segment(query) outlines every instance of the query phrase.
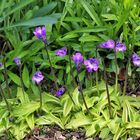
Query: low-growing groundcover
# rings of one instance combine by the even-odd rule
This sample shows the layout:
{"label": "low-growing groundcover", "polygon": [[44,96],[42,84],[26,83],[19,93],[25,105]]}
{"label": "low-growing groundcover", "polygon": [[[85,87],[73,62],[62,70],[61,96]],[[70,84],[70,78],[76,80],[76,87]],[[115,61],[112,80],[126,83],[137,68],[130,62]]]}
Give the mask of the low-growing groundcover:
{"label": "low-growing groundcover", "polygon": [[51,139],[75,139],[77,134],[77,139],[98,138],[105,140],[125,140],[129,138],[137,139],[140,135],[140,41],[140,20],[139,16],[140,10],[140,0],[62,0],[58,1],[50,0],[39,1],[35,0],[1,0],[0,3],[0,94],[0,139],[12,140],[35,139],[44,139],[50,136]]}

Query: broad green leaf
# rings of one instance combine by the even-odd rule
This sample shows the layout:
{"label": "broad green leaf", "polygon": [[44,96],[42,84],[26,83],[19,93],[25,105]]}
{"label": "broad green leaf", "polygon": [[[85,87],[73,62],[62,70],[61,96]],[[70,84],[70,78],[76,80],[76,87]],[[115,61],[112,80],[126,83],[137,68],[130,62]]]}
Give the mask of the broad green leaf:
{"label": "broad green leaf", "polygon": [[14,72],[8,71],[8,75],[13,82],[18,85],[21,86],[20,77],[13,73]]}
{"label": "broad green leaf", "polygon": [[11,10],[7,10],[7,13],[5,10],[6,13],[4,17],[5,17],[15,12],[16,12],[16,11],[21,9],[27,5],[32,3],[34,0],[23,0],[25,1],[21,1],[13,6]]}
{"label": "broad green leaf", "polygon": [[70,98],[67,98],[64,104],[63,110],[63,114],[65,118],[70,112],[73,106],[73,103]]}
{"label": "broad green leaf", "polygon": [[43,98],[43,101],[44,103],[49,102],[56,104],[57,104],[61,105],[60,100],[60,99],[55,97],[55,96],[50,94],[50,93],[43,92],[42,94]]}
{"label": "broad green leaf", "polygon": [[103,40],[98,37],[99,36],[91,35],[83,35],[83,36],[79,38],[79,41],[84,42],[88,42],[97,41],[101,41]]}
{"label": "broad green leaf", "polygon": [[39,102],[28,102],[30,103],[25,103],[18,105],[20,106],[15,107],[15,109],[13,111],[14,116],[18,117],[27,116],[34,112],[38,110],[40,106]]}
{"label": "broad green leaf", "polygon": [[89,5],[91,4],[85,0],[80,0],[81,6],[83,6],[83,7],[93,20],[93,22],[94,20],[97,25],[101,25],[101,21],[99,17],[96,12],[95,13],[94,6],[93,5]]}
{"label": "broad green leaf", "polygon": [[21,90],[23,89],[19,87],[17,89],[17,97],[20,101],[22,103],[26,102],[30,102],[28,95],[25,91]]}
{"label": "broad green leaf", "polygon": [[125,129],[123,128],[118,128],[118,129],[113,138],[113,140],[118,140],[120,137],[122,133]]}
{"label": "broad green leaf", "polygon": [[133,128],[137,128],[140,129],[140,122],[129,122],[126,126],[127,129]]}
{"label": "broad green leaf", "polygon": [[[95,134],[96,132],[101,130],[103,127],[107,125],[107,123],[103,118],[99,117],[96,121],[92,121],[91,125],[87,127],[86,132],[86,136],[88,137]],[[98,130],[99,129],[98,131],[96,127],[99,126]],[[100,122],[100,123],[99,124],[99,122]]]}
{"label": "broad green leaf", "polygon": [[102,139],[106,139],[108,136],[110,131],[109,128],[103,128],[101,131],[100,135],[98,136]]}
{"label": "broad green leaf", "polygon": [[45,6],[39,9],[33,13],[33,17],[38,17],[43,16],[47,14],[51,11],[57,6],[57,2],[52,2],[50,3],[46,5],[48,6]]}
{"label": "broad green leaf", "polygon": [[35,120],[35,123],[38,125],[46,125],[51,124],[51,122],[48,117],[44,116],[41,116]]}
{"label": "broad green leaf", "polygon": [[117,21],[118,19],[115,14],[102,14],[101,16],[105,18],[105,21],[109,21],[113,20]]}
{"label": "broad green leaf", "polygon": [[91,124],[92,121],[90,117],[89,116],[85,116],[83,112],[78,112],[80,113],[76,113],[75,116],[77,118],[72,118],[70,122],[66,125],[66,128],[70,129],[68,128],[72,128],[76,129],[76,128]]}
{"label": "broad green leaf", "polygon": [[30,85],[30,81],[29,72],[25,64],[24,66],[22,76],[23,82],[28,89]]}
{"label": "broad green leaf", "polygon": [[26,121],[31,130],[34,129],[35,122],[34,121],[34,114],[32,114],[26,117]]}
{"label": "broad green leaf", "polygon": [[61,120],[59,120],[61,119],[57,117],[51,113],[50,113],[46,116],[48,119],[49,120],[53,123],[55,123],[59,125],[63,130],[64,128],[64,126]]}
{"label": "broad green leaf", "polygon": [[72,94],[73,98],[74,101],[77,106],[80,106],[79,98],[80,94],[78,90],[78,86],[71,94]]}

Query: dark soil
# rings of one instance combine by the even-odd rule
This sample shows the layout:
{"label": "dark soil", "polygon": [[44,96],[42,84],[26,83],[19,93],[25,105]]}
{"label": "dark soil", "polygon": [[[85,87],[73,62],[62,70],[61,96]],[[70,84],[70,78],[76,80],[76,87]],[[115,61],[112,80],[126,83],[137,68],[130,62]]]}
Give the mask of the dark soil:
{"label": "dark soil", "polygon": [[78,131],[62,130],[57,126],[46,126],[41,129],[37,128],[36,128],[29,134],[28,134],[24,140],[101,140],[98,136],[95,138],[86,138],[85,133],[85,132],[77,130]]}

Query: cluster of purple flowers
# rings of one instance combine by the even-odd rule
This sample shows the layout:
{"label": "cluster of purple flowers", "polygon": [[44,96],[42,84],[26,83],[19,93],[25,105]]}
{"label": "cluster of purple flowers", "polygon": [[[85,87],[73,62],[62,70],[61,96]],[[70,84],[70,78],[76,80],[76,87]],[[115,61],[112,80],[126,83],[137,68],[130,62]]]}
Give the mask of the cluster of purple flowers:
{"label": "cluster of purple flowers", "polygon": [[[116,52],[120,52],[121,50],[121,52],[126,51],[126,47],[125,44],[124,44],[121,42],[117,41],[115,45],[115,41],[110,39],[111,40],[108,40],[104,42],[102,42],[99,46],[100,48],[109,49],[115,49]],[[132,56],[132,61],[135,66],[140,66],[140,56],[138,56],[135,52]]]}
{"label": "cluster of purple flowers", "polygon": [[115,49],[116,52],[121,51],[122,51],[122,52],[126,50],[126,46],[121,42],[117,41],[115,44],[115,41],[110,39],[111,40],[108,40],[104,42],[102,42],[99,46],[100,48],[111,49]]}
{"label": "cluster of purple flowers", "polygon": [[[79,71],[81,67],[82,63],[84,64],[88,73],[90,73],[98,71],[99,67],[99,61],[98,59],[90,58],[86,60],[85,60],[80,52],[76,52],[72,57],[72,59],[74,62],[77,70]],[[126,45],[119,41],[115,42],[115,41],[111,39],[101,43],[99,46],[100,48],[107,49],[113,49],[117,52],[121,52],[126,51]],[[34,34],[38,39],[44,42],[46,42],[46,28],[44,27],[39,27],[35,29]],[[40,71],[38,71],[33,75],[32,80],[35,81],[38,85],[44,78],[44,77]],[[64,57],[67,53],[67,48],[65,47],[58,50],[56,50],[55,54],[61,57]],[[132,57],[133,64],[136,66],[140,66],[140,56],[138,56],[135,52]],[[65,92],[65,88],[63,86],[56,91],[56,96],[60,96]],[[18,65],[20,65],[20,59],[16,58],[15,57],[14,62]]]}

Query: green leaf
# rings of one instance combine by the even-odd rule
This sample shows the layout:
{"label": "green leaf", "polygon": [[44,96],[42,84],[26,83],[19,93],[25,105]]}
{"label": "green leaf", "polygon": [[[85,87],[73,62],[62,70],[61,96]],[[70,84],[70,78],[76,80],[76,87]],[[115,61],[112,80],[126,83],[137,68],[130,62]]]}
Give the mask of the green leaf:
{"label": "green leaf", "polygon": [[8,9],[6,12],[5,10],[6,14],[4,17],[4,18],[9,15],[15,12],[16,12],[16,11],[21,9],[27,5],[32,3],[34,0],[23,0],[25,1],[21,1],[13,6],[11,10]]}
{"label": "green leaf", "polygon": [[17,90],[17,97],[20,101],[21,103],[26,102],[30,102],[28,95],[24,90],[24,94],[22,88],[18,87]]}
{"label": "green leaf", "polygon": [[34,121],[34,115],[32,114],[26,117],[26,121],[31,130],[34,129],[35,122]]}
{"label": "green leaf", "polygon": [[51,113],[50,113],[46,116],[48,119],[49,120],[53,123],[55,123],[59,125],[63,130],[64,128],[64,126],[62,122],[59,118],[55,116]]}
{"label": "green leaf", "polygon": [[117,21],[118,20],[116,15],[112,14],[102,14],[101,16],[105,18],[105,21],[109,21],[113,20]]}
{"label": "green leaf", "polygon": [[18,23],[14,23],[14,24],[9,26],[5,28],[1,27],[3,28],[0,28],[0,30],[9,29],[15,27],[27,26],[28,27],[33,27],[41,25],[51,24],[55,24],[57,21],[57,20],[60,16],[60,14],[55,14],[51,15],[43,17],[39,17],[31,19],[27,21],[21,21]]}
{"label": "green leaf", "polygon": [[129,122],[126,126],[127,129],[133,128],[137,128],[140,129],[140,122]]}
{"label": "green leaf", "polygon": [[30,85],[30,83],[29,72],[26,66],[26,64],[23,69],[23,70],[22,76],[23,82],[28,89]]}
{"label": "green leaf", "polygon": [[78,39],[80,40],[78,41],[85,42],[98,41],[102,41],[98,36],[92,35],[84,35]]}
{"label": "green leaf", "polygon": [[90,3],[85,0],[80,0],[81,7],[82,5],[83,7],[93,20],[93,22],[94,20],[97,25],[101,25],[101,22],[99,17],[95,11],[94,8],[94,6],[91,6]]}
{"label": "green leaf", "polygon": [[75,128],[76,130],[76,128],[91,124],[92,121],[90,117],[89,116],[85,116],[83,112],[78,112],[80,113],[76,113],[75,116],[76,118],[71,119],[71,120],[66,126],[66,128],[69,128],[67,129],[71,128]]}
{"label": "green leaf", "polygon": [[14,108],[13,112],[14,116],[19,117],[19,118],[24,116],[28,116],[29,115],[35,111],[37,111],[39,109],[40,105],[38,102],[30,102],[28,103],[24,103]]}
{"label": "green leaf", "polygon": [[55,97],[55,96],[50,94],[50,93],[43,92],[42,94],[43,98],[43,101],[44,103],[49,102],[57,104],[59,104],[60,106],[61,102],[60,104],[60,99]]}
{"label": "green leaf", "polygon": [[120,137],[122,133],[125,129],[123,128],[118,128],[117,132],[116,133],[113,138],[113,140],[118,140]]}
{"label": "green leaf", "polygon": [[57,2],[52,2],[50,3],[46,5],[48,6],[45,6],[39,9],[33,13],[33,17],[38,17],[43,16],[47,14],[51,11],[57,6]]}
{"label": "green leaf", "polygon": [[101,131],[100,135],[98,136],[102,139],[106,139],[108,136],[110,131],[109,128],[103,128]]}
{"label": "green leaf", "polygon": [[8,71],[8,75],[13,82],[18,85],[21,86],[20,77],[10,71]]}
{"label": "green leaf", "polygon": [[63,110],[63,114],[65,118],[70,112],[73,106],[73,104],[70,98],[67,98],[64,104]]}
{"label": "green leaf", "polygon": [[77,106],[80,106],[79,98],[80,94],[78,90],[78,86],[71,94],[72,94],[73,98],[74,101]]}

